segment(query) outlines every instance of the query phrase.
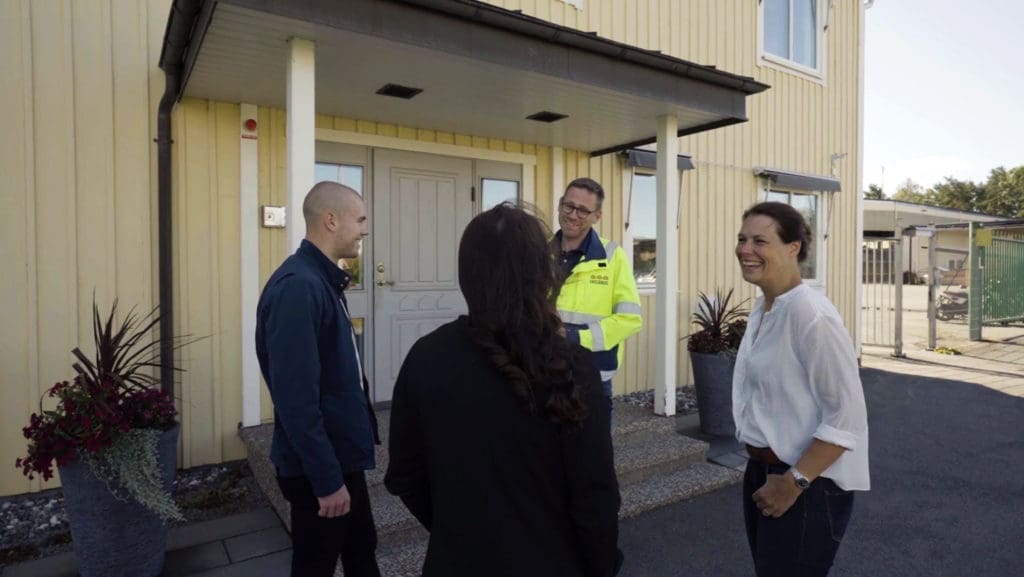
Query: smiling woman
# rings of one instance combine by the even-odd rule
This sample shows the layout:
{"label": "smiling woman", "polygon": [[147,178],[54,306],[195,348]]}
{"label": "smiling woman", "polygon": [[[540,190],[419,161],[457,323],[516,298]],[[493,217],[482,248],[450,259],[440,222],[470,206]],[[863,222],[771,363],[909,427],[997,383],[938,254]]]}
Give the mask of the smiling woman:
{"label": "smiling woman", "polygon": [[737,354],[732,397],[737,439],[746,444],[750,456],[745,473],[743,494],[746,531],[758,575],[827,575],[851,515],[854,490],[869,490],[866,410],[853,344],[835,307],[824,295],[802,284],[800,263],[807,259],[810,246],[810,228],[795,207],[779,202],[762,202],[745,211],[735,251],[744,279],[763,290],[749,316],[749,324]]}

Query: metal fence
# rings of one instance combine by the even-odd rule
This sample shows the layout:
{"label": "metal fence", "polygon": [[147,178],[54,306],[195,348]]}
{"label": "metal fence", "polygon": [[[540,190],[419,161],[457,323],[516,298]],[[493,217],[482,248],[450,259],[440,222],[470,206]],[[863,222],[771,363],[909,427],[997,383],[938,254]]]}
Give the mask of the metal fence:
{"label": "metal fence", "polygon": [[862,343],[868,345],[892,347],[896,356],[902,355],[902,253],[900,240],[895,238],[866,240],[862,243],[863,263],[862,292]]}
{"label": "metal fence", "polygon": [[1024,319],[1024,240],[1008,238],[994,237],[984,251],[982,274],[983,282],[983,323],[1006,323]]}

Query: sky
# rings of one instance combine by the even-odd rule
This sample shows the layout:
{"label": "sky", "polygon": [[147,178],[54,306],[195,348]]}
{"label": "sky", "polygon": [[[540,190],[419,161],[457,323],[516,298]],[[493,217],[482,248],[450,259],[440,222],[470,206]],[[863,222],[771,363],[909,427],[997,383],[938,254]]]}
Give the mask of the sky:
{"label": "sky", "polygon": [[927,189],[947,177],[984,183],[991,169],[1001,165],[1009,169],[1024,164],[1024,2],[1015,0],[877,0],[866,13],[865,43],[864,188],[877,183],[890,195],[908,178]]}

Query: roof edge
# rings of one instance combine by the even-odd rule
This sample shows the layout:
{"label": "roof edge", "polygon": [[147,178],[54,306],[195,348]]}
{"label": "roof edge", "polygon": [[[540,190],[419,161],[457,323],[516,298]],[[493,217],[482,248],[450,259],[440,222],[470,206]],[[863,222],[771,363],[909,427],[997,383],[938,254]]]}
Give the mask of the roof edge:
{"label": "roof edge", "polygon": [[718,70],[715,66],[703,65],[666,55],[661,52],[643,49],[602,37],[593,32],[585,32],[524,14],[520,11],[513,11],[476,0],[394,0],[402,3],[414,5],[499,28],[624,61],[675,75],[741,91],[748,95],[757,94],[771,87],[752,78]]}

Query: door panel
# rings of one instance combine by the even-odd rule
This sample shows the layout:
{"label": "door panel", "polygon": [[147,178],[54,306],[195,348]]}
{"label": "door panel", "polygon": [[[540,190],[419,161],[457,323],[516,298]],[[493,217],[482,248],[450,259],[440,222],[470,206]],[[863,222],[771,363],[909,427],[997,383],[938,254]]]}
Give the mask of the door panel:
{"label": "door panel", "polygon": [[386,150],[374,150],[374,219],[372,232],[376,257],[373,270],[375,343],[374,397],[377,402],[390,400],[399,369],[406,354],[416,340],[467,311],[458,284],[457,257],[458,242],[472,215],[471,185],[472,160]]}

